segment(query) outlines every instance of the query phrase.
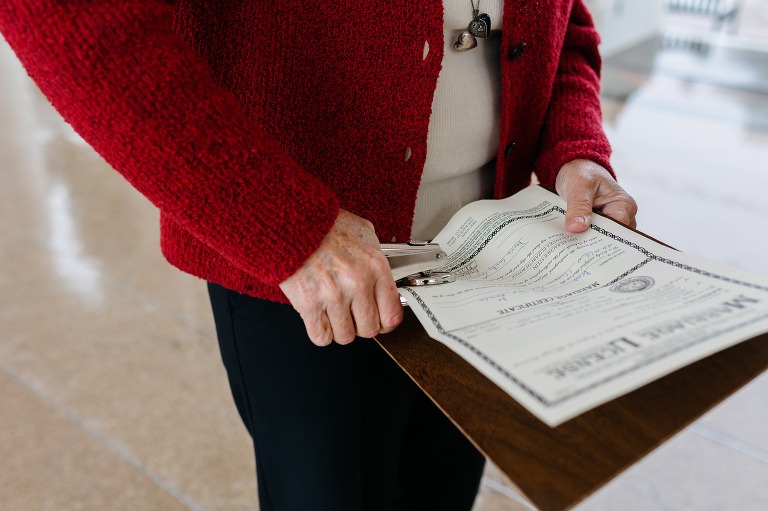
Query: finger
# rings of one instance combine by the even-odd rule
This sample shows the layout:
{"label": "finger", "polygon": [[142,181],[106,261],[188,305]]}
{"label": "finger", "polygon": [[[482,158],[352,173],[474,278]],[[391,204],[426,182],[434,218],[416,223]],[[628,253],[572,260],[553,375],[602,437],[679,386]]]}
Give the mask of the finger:
{"label": "finger", "polygon": [[313,344],[321,347],[330,345],[333,340],[333,333],[328,316],[324,310],[320,310],[309,314],[300,314],[304,322],[307,334]]}
{"label": "finger", "polygon": [[357,336],[364,338],[372,338],[380,332],[380,327],[379,314],[372,287],[365,293],[359,295],[354,298],[351,305],[351,310],[356,330]]}
{"label": "finger", "polygon": [[627,195],[618,197],[604,205],[601,209],[602,213],[624,224],[634,228],[636,225],[635,217],[637,210],[637,206],[634,200]]}
{"label": "finger", "polygon": [[579,182],[570,187],[566,194],[567,209],[566,218],[566,228],[571,232],[577,233],[582,232],[588,229],[591,223],[592,217],[592,207],[595,193],[594,189],[589,186],[590,182]]}
{"label": "finger", "polygon": [[334,341],[339,344],[345,345],[351,343],[355,338],[355,327],[351,311],[349,302],[340,298],[327,302],[326,311],[333,334],[332,335]]}
{"label": "finger", "polygon": [[380,325],[380,333],[386,333],[390,332],[402,322],[404,314],[399,295],[390,271],[389,275],[378,280],[374,289],[374,294],[378,310]]}

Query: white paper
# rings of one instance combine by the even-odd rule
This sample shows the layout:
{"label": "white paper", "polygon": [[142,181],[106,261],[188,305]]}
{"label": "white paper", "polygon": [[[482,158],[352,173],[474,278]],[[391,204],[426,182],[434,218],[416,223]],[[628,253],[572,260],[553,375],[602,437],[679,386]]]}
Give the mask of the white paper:
{"label": "white paper", "polygon": [[652,241],[608,219],[594,216],[592,227],[586,233],[572,234],[564,229],[565,203],[556,195],[535,185],[503,201],[477,201],[460,210],[434,240],[448,253],[446,266],[439,269],[457,274],[457,282],[445,285],[404,288],[400,291],[430,336],[454,350],[548,425],[554,426],[713,353],[768,331],[768,278],[682,254]]}

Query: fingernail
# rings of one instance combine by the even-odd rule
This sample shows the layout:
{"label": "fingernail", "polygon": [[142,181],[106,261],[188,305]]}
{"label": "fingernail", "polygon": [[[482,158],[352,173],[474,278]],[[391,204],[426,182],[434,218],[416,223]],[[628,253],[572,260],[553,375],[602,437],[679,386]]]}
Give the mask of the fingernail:
{"label": "fingernail", "polygon": [[581,216],[571,217],[571,222],[572,224],[581,223],[586,223],[587,221],[585,217]]}

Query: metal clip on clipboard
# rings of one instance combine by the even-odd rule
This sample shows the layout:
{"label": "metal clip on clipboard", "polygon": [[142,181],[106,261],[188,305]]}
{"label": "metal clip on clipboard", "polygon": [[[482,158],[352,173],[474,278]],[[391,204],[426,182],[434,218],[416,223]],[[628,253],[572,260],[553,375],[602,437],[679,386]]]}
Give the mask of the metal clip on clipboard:
{"label": "metal clip on clipboard", "polygon": [[[406,243],[381,244],[381,249],[388,261],[395,277],[395,282],[398,287],[435,285],[450,283],[456,280],[455,276],[448,272],[434,271],[432,267],[446,257],[446,253],[440,248],[439,244],[422,241],[410,241]],[[407,306],[405,299],[401,297],[402,306]]]}

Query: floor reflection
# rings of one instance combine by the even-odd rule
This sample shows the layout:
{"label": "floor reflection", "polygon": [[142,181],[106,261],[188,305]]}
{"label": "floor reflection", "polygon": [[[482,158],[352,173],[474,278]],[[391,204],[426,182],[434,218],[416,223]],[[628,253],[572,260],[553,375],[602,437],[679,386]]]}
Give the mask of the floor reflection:
{"label": "floor reflection", "polygon": [[48,244],[53,254],[53,261],[59,278],[66,283],[69,288],[80,296],[84,301],[95,305],[103,303],[104,295],[100,280],[100,272],[96,263],[93,259],[83,255],[83,246],[78,232],[78,228],[72,213],[72,200],[66,184],[62,182],[54,182],[50,188],[46,202],[50,227],[50,235],[48,239]]}

